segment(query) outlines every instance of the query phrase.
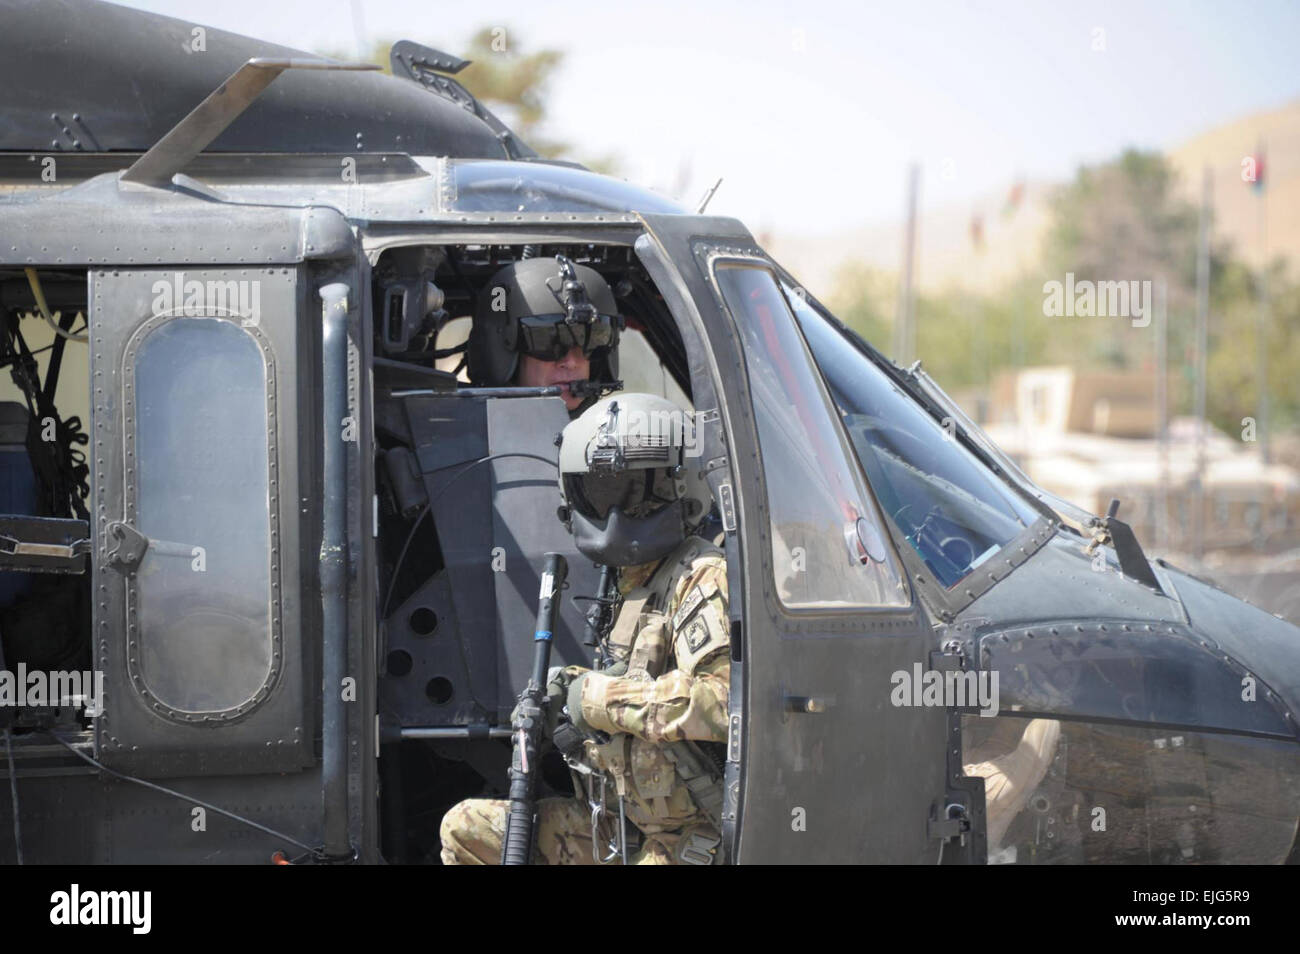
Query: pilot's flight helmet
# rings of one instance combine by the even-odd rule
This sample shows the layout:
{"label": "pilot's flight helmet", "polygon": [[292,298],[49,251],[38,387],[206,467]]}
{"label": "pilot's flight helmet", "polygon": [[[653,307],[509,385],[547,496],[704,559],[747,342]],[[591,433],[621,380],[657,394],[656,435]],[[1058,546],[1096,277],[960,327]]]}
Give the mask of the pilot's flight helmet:
{"label": "pilot's flight helmet", "polygon": [[570,262],[564,255],[549,258],[531,258],[512,263],[495,273],[479,295],[468,347],[468,372],[472,383],[493,388],[511,384],[522,353],[547,361],[558,361],[576,344],[591,361],[591,381],[615,381],[618,371],[617,344],[623,322],[610,287],[595,269]]}
{"label": "pilot's flight helmet", "polygon": [[666,557],[706,517],[712,502],[705,476],[692,416],[664,397],[628,392],[599,400],[564,428],[559,455],[561,493],[565,501],[560,514],[574,538],[577,549],[595,562],[612,566],[633,566]]}

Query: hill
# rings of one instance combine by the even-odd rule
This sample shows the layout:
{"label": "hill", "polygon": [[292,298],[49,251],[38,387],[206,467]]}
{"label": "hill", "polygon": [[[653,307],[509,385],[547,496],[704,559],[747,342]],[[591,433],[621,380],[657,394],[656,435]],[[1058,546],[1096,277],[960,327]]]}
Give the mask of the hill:
{"label": "hill", "polygon": [[[1253,154],[1261,141],[1266,147],[1269,258],[1283,257],[1300,264],[1300,170],[1300,103],[1300,99],[1278,109],[1262,112],[1216,127],[1169,151],[1168,158],[1179,176],[1179,187],[1190,200],[1198,201],[1202,168],[1208,164],[1212,173],[1216,240],[1231,242],[1243,260],[1253,266],[1261,259],[1259,196],[1242,178],[1242,159]],[[983,195],[972,202],[944,206],[923,212],[919,221],[917,283],[924,292],[959,286],[982,292],[992,291],[1037,262],[1040,244],[1049,222],[1049,202],[1057,183],[1028,182],[1018,211],[1004,219],[1000,214],[1006,192]],[[848,261],[895,274],[900,268],[902,248],[902,219],[819,236],[775,235],[767,237],[766,248],[818,297],[831,298],[837,270]],[[984,246],[978,250],[970,238],[972,212],[983,212]],[[898,206],[905,204],[900,189]]]}

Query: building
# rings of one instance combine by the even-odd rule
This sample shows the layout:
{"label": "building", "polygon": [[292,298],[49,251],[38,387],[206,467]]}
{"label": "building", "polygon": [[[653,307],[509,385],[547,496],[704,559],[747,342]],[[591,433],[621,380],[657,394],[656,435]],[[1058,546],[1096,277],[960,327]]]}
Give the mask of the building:
{"label": "building", "polygon": [[[1112,498],[1121,500],[1119,518],[1131,524],[1144,547],[1155,552],[1196,553],[1197,522],[1198,426],[1194,418],[1174,418],[1169,424],[1167,442],[1158,441],[1158,418],[1153,377],[1139,372],[1085,372],[1066,367],[1037,367],[1001,374],[992,390],[984,427],[988,434],[1043,488],[1094,513],[1103,514]],[[1248,431],[1236,438],[1207,425],[1204,435],[1203,549],[1277,553],[1300,546],[1300,471],[1282,464],[1265,465]]]}

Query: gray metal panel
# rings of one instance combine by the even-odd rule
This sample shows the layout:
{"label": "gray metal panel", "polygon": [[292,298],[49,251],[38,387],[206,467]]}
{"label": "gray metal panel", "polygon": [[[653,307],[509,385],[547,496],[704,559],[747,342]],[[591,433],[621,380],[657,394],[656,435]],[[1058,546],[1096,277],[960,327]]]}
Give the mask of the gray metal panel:
{"label": "gray metal panel", "polygon": [[149,266],[176,263],[180,265],[291,264],[307,259],[346,258],[353,254],[354,234],[342,215],[334,209],[266,207],[226,204],[186,194],[138,186],[121,186],[111,172],[52,195],[24,194],[0,205],[0,264]]}
{"label": "gray metal panel", "polygon": [[[201,200],[209,214],[238,215],[238,211],[216,212],[224,206],[233,210],[278,207],[301,209],[312,207],[367,226],[367,248],[378,250],[401,242],[401,234],[415,224],[478,228],[493,225],[521,229],[507,239],[515,244],[537,241],[538,230],[574,233],[578,241],[632,241],[619,226],[638,225],[637,213],[620,211],[619,181],[584,171],[587,192],[596,199],[565,211],[565,193],[539,181],[535,188],[557,211],[518,211],[504,201],[500,209],[458,212],[441,206],[438,185],[452,164],[448,160],[396,155],[364,156],[293,154],[271,156],[200,154],[175,181],[174,191],[127,183],[120,188],[90,190],[87,185],[101,176],[116,183],[118,171],[129,165],[133,155],[0,155],[0,209],[56,221],[73,207],[48,204],[48,200],[62,198],[84,205],[78,217],[127,218],[162,201],[158,195]],[[83,230],[84,234],[67,234],[65,246],[95,246],[97,231]],[[536,162],[501,163],[524,177],[545,167]],[[328,257],[320,242],[303,242],[303,257]],[[186,211],[183,206],[165,205],[156,210],[167,216]],[[241,254],[263,254],[261,236]],[[592,210],[590,204],[608,200],[609,211]],[[119,260],[93,251],[94,261],[113,262]],[[16,256],[20,249],[0,245],[0,253]],[[451,234],[438,237],[449,244],[460,240]],[[69,249],[49,246],[65,256]],[[296,260],[271,257],[266,261]]]}
{"label": "gray metal panel", "polygon": [[641,232],[636,216],[619,217],[622,224],[610,224],[614,218],[610,216],[560,222],[556,216],[550,216],[550,221],[540,225],[513,222],[502,216],[457,216],[455,222],[406,223],[398,225],[382,223],[369,226],[361,238],[367,257],[374,264],[386,249],[435,242],[450,245],[486,243],[527,244],[573,243],[626,245],[634,243]]}
{"label": "gray metal panel", "polygon": [[[87,770],[70,769],[74,773],[31,777],[20,768],[18,784],[24,859],[26,864],[267,864],[278,849],[291,859],[305,852],[289,842],[208,811],[203,820],[204,830],[195,831],[195,804]],[[169,779],[167,787],[238,814],[312,847],[320,843],[320,779],[318,770],[288,775],[271,774],[260,778],[211,776]],[[0,864],[14,860],[13,832],[6,805],[5,824],[0,825]],[[0,782],[8,792],[5,769],[0,765]]]}
{"label": "gray metal panel", "polygon": [[297,357],[301,343],[298,322],[304,291],[297,269],[234,269],[187,272],[189,279],[260,281],[261,312],[257,327],[269,356],[271,448],[270,452],[273,531],[278,542],[271,556],[272,580],[277,581],[273,617],[274,675],[263,692],[240,712],[211,719],[189,720],[152,700],[133,662],[140,636],[135,615],[129,612],[134,571],[109,565],[107,527],[113,521],[134,522],[134,461],[129,456],[128,418],[134,418],[129,387],[131,338],[143,327],[155,321],[153,282],[174,279],[174,270],[92,271],[90,302],[93,460],[91,489],[93,553],[93,616],[95,665],[105,673],[106,712],[96,720],[96,746],[102,760],[115,768],[156,777],[215,771],[234,773],[295,770],[311,763],[314,722],[306,707],[300,546],[299,477]]}
{"label": "gray metal panel", "polygon": [[1053,619],[1086,619],[1099,617],[1139,621],[1185,622],[1184,614],[1178,602],[1119,574],[1112,554],[1106,572],[1094,571],[1092,558],[1083,551],[1084,539],[1064,533],[1058,533],[1021,565],[979,596],[957,615],[958,622],[984,617],[1009,623]]}

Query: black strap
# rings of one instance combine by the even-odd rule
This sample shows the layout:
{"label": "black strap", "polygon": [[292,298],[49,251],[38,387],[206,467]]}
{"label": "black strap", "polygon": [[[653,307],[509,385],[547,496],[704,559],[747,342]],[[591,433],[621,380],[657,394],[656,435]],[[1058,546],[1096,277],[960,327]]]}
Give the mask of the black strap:
{"label": "black strap", "polygon": [[[63,335],[56,335],[51,351],[43,392],[44,401],[52,406],[55,395],[60,372],[62,359],[68,338]],[[76,312],[61,315],[58,327],[64,332],[69,332],[77,317]]]}
{"label": "black strap", "polygon": [[[80,419],[74,416],[65,421],[60,418],[52,399],[65,339],[59,335],[55,344],[46,389],[41,387],[39,367],[20,330],[18,314],[10,313],[8,323],[9,335],[5,341],[6,358],[13,360],[12,379],[25,396],[29,414],[26,448],[42,493],[46,515],[63,518],[71,509],[80,519],[88,519],[88,513],[82,498],[88,491],[88,466],[80,447],[88,443],[88,436],[82,431]],[[48,418],[55,422],[55,441],[43,440],[43,421]]]}

